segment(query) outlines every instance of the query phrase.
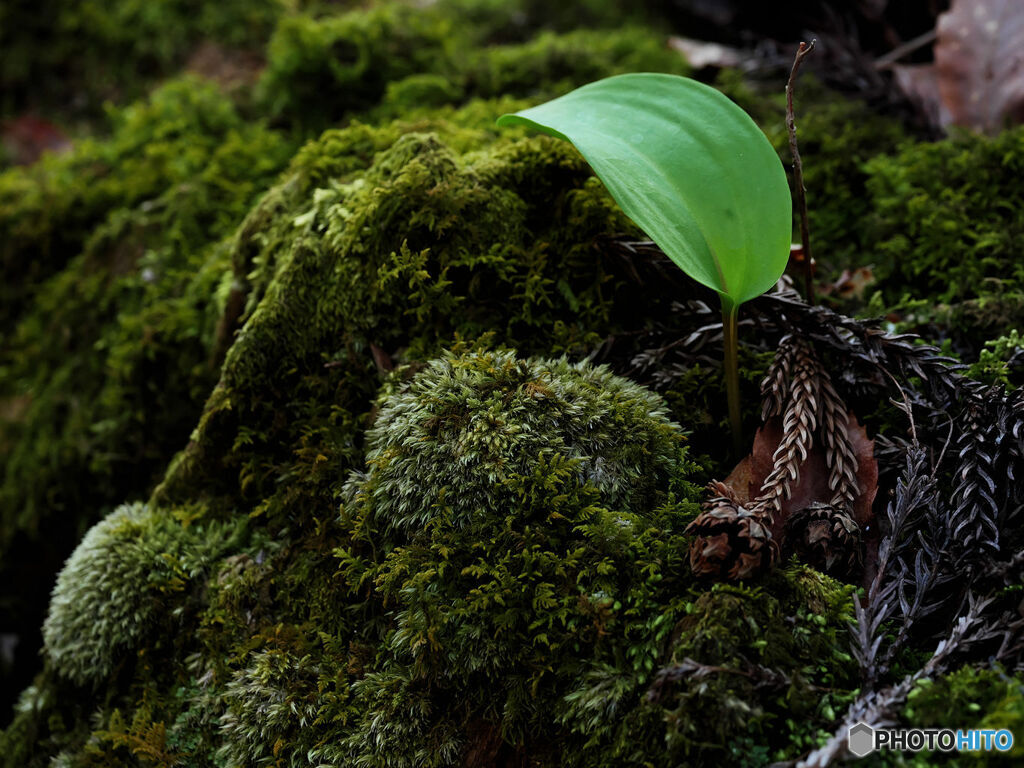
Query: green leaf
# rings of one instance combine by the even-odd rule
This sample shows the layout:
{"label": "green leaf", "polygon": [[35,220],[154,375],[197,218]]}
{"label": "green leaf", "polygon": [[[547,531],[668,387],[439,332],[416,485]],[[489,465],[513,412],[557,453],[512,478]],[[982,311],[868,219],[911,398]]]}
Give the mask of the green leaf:
{"label": "green leaf", "polygon": [[615,76],[591,83],[545,104],[499,118],[498,125],[525,124],[573,143],[597,173],[621,208],[685,273],[721,294],[724,305],[740,304],[770,289],[786,267],[791,241],[791,197],[783,165],[763,133],[746,113],[721,93],[694,80],[666,74],[637,73]]}

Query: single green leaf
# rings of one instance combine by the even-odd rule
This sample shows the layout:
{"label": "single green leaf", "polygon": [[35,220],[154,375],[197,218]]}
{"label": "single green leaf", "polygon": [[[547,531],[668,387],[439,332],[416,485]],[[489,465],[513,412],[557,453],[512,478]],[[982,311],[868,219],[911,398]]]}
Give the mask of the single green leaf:
{"label": "single green leaf", "polygon": [[750,117],[723,94],[690,78],[654,73],[636,73],[610,77],[582,87],[545,104],[499,118],[498,125],[525,124],[575,144],[621,207],[688,275],[722,294],[723,304],[739,304],[771,289],[786,267],[791,243],[791,199],[785,171],[771,144]]}

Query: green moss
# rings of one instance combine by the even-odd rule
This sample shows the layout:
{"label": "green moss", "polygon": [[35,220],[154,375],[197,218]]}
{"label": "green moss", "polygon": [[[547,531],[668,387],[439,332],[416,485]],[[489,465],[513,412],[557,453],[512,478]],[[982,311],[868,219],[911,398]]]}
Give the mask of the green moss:
{"label": "green moss", "polygon": [[[3,261],[3,341],[0,345],[0,583],[24,585],[5,589],[0,605],[0,626],[22,637],[15,673],[30,668],[53,577],[86,529],[121,500],[148,495],[172,454],[185,443],[213,383],[231,330],[217,331],[231,294],[230,249],[224,240],[292,153],[288,141],[258,124],[247,124],[223,97],[195,80],[171,83],[149,100],[116,113],[117,132],[109,142],[84,142],[68,156],[0,175],[0,251]],[[31,194],[18,194],[20,184]]]}
{"label": "green moss", "polygon": [[[457,337],[472,339],[491,331],[498,343],[516,346],[524,352],[585,353],[614,329],[639,324],[671,299],[628,286],[620,267],[594,255],[592,244],[599,236],[633,229],[572,148],[544,138],[504,136],[483,150],[458,152],[458,146],[476,149],[491,138],[493,129],[457,128],[467,119],[492,119],[483,102],[452,114],[452,120],[392,124],[377,131],[361,126],[329,133],[300,152],[287,179],[267,196],[243,227],[236,243],[236,277],[248,292],[240,333],[192,444],[167,476],[160,498],[186,494],[197,481],[206,490],[267,500],[267,483],[302,451],[326,457],[318,474],[325,483],[358,458],[358,416],[368,411],[379,381],[372,350],[375,346],[397,362],[428,359]],[[264,395],[269,381],[284,400],[273,405]],[[298,426],[316,420],[319,433],[303,435]],[[341,407],[322,403],[323,392],[335,392]],[[393,145],[374,156],[373,148],[399,134]]]}
{"label": "green moss", "polygon": [[762,764],[799,755],[802,750],[812,748],[851,700],[858,681],[856,664],[845,648],[845,626],[852,618],[851,588],[839,584],[805,566],[791,566],[772,575],[765,584],[754,586],[716,585],[703,594],[695,595],[677,629],[671,656],[677,664],[687,659],[715,669],[684,677],[682,684],[661,694],[669,714],[668,744],[688,754],[695,764]]}
{"label": "green moss", "polygon": [[444,104],[461,104],[473,98],[505,96],[528,97],[535,100],[556,96],[594,79],[629,71],[648,70],[684,73],[688,70],[682,58],[666,46],[663,38],[637,26],[601,31],[582,30],[560,33],[545,31],[530,39],[502,45],[480,45],[487,33],[466,19],[465,10],[446,4],[416,9],[401,3],[383,3],[337,16],[287,16],[280,21],[268,48],[268,66],[260,81],[257,98],[270,113],[309,131],[382,104],[374,113],[384,119]]}
{"label": "green moss", "polygon": [[[197,202],[210,206],[227,197],[246,208],[250,199],[231,190],[234,182],[266,184],[266,161],[281,163],[285,143],[254,125],[246,125],[231,103],[211,86],[192,77],[166,84],[142,102],[109,113],[112,135],[105,141],[84,140],[67,154],[46,156],[35,165],[10,169],[0,174],[0,328],[7,332],[42,282],[61,269],[80,252],[93,231],[119,209],[131,209],[149,200],[146,212],[168,204],[152,202],[176,187],[202,181],[209,199]],[[258,173],[238,174],[256,161]],[[224,215],[219,206],[209,213]],[[268,160],[257,160],[256,151]]]}
{"label": "green moss", "polygon": [[[364,616],[354,636],[315,641],[291,640],[294,651],[269,650],[255,653],[228,683],[228,714],[222,722],[228,765],[250,764],[280,745],[279,759],[298,766],[309,752],[314,761],[363,765],[455,765],[481,732],[499,733],[495,749],[529,748],[558,755],[560,731],[552,719],[579,673],[590,665],[623,664],[620,696],[636,705],[674,622],[657,600],[671,600],[683,571],[682,528],[696,513],[696,490],[686,479],[696,469],[683,458],[680,432],[668,422],[656,397],[601,370],[559,362],[519,360],[509,353],[478,353],[437,360],[385,398],[369,441],[368,475],[354,475],[342,513],[349,533],[336,550],[341,589]],[[453,409],[467,416],[456,424],[448,419]],[[421,493],[387,492],[395,484]],[[452,446],[461,446],[461,458],[447,457]],[[489,475],[494,488],[488,492],[480,483]]]}
{"label": "green moss", "polygon": [[139,648],[148,631],[177,614],[178,597],[228,543],[223,530],[186,529],[175,519],[137,504],[120,507],[92,528],[69,559],[58,578],[43,631],[46,653],[58,674],[80,685],[95,684],[110,676],[118,662]]}
{"label": "green moss", "polygon": [[[1008,753],[991,752],[960,753],[921,752],[905,763],[914,766],[947,765],[1007,765],[1019,761],[1024,752],[1018,736],[1024,727],[1024,682],[1017,676],[1010,676],[999,669],[982,669],[964,667],[934,679],[923,680],[911,691],[901,717],[904,727],[933,728],[1009,730],[1015,737],[1015,744]],[[895,764],[893,752],[886,752],[875,764]]]}
{"label": "green moss", "polygon": [[[73,521],[145,492],[173,449],[181,448],[147,508],[100,524],[68,565],[47,628],[50,662],[0,743],[3,765],[255,764],[444,765],[520,763],[593,766],[757,763],[795,755],[817,738],[853,685],[841,638],[849,612],[848,590],[805,569],[789,568],[760,587],[707,590],[690,579],[685,533],[706,479],[670,418],[701,435],[700,452],[713,453],[722,398],[715,372],[693,369],[670,394],[670,404],[606,370],[578,363],[614,337],[623,358],[679,297],[661,285],[637,286],[626,263],[603,245],[608,236],[638,234],[570,145],[493,127],[494,117],[591,79],[631,68],[684,70],[659,36],[632,28],[532,36],[545,17],[561,29],[574,12],[531,2],[507,4],[508,24],[482,24],[447,35],[453,20],[494,4],[452,1],[417,10],[388,3],[349,13],[286,17],[280,24],[258,102],[303,129],[346,120],[301,148],[280,177],[291,144],[207,90],[175,84],[126,115],[111,141],[82,144],[72,155],[2,177],[0,223],[21,238],[9,254],[47,253],[47,267],[30,278],[2,374],[4,400],[27,409],[3,422],[4,512],[22,530],[74,531]],[[719,668],[710,680],[683,679],[649,702],[647,691],[674,656]],[[595,24],[617,23],[630,13],[615,2],[580,6]],[[255,532],[244,548],[214,535],[242,517]],[[767,353],[746,350],[751,405]],[[738,747],[729,752],[695,734],[728,728]],[[805,719],[786,722],[790,706]]]}
{"label": "green moss", "polygon": [[0,48],[6,52],[0,64],[0,115],[14,114],[31,106],[61,109],[65,113],[96,114],[106,99],[137,98],[157,79],[174,73],[204,39],[231,48],[260,48],[285,6],[280,0],[229,0],[213,3],[198,3],[187,0],[147,0],[83,1],[45,0],[41,3],[28,3],[17,0],[0,6]]}
{"label": "green moss", "polygon": [[654,488],[664,484],[678,452],[679,437],[665,418],[665,407],[658,397],[604,370],[572,365],[565,361],[518,361],[513,354],[497,354],[445,359],[420,372],[401,393],[386,398],[367,439],[373,484],[361,492],[374,496],[374,514],[380,528],[414,531],[430,524],[434,516],[443,513],[449,526],[469,522],[477,510],[503,506],[500,490],[506,479],[516,474],[530,475],[546,462],[573,459],[581,479],[600,491],[603,502],[626,511],[640,511],[651,504]]}
{"label": "green moss", "polygon": [[454,31],[448,21],[435,12],[427,12],[399,3],[385,3],[341,15],[318,18],[301,15],[283,17],[268,46],[268,64],[261,81],[262,100],[273,115],[285,114],[308,127],[323,127],[325,117],[342,115],[374,105],[384,93],[389,82],[427,71],[443,73],[458,41],[450,36]]}
{"label": "green moss", "polygon": [[[221,284],[229,273],[228,250],[217,243],[232,230],[259,190],[273,178],[289,152],[287,143],[260,126],[245,126],[233,112],[207,90],[190,81],[168,88],[148,105],[125,113],[117,180],[108,178],[91,185],[63,187],[68,216],[80,216],[90,204],[107,210],[84,244],[62,244],[63,270],[37,287],[32,311],[26,311],[4,343],[0,369],[0,398],[15,405],[0,421],[0,456],[4,460],[0,488],[0,551],[6,551],[17,533],[32,537],[53,519],[66,516],[63,525],[73,536],[105,507],[148,491],[165,462],[186,437],[215,377],[218,360],[212,358],[217,326],[225,297]],[[28,260],[34,248],[50,248],[48,236],[41,233],[28,241],[9,243],[11,261]],[[44,213],[47,190],[39,190],[39,215],[60,219],[62,206]],[[215,135],[204,135],[193,121],[218,124]],[[33,216],[12,213],[9,222],[24,224]],[[88,203],[77,204],[79,195],[87,195]],[[50,221],[54,233],[63,228]]]}
{"label": "green moss", "polygon": [[[802,160],[812,247],[815,259],[826,272],[823,278],[844,268],[873,262],[875,243],[869,230],[868,219],[872,211],[872,202],[866,188],[869,175],[867,164],[871,158],[893,154],[909,138],[897,119],[879,114],[863,102],[826,88],[813,78],[801,79],[796,91],[795,104],[799,148]],[[783,92],[766,96],[754,91],[737,71],[724,70],[715,84],[753,115],[769,137],[787,168],[792,166]],[[794,205],[794,242],[800,242],[799,212]]]}
{"label": "green moss", "polygon": [[447,14],[472,30],[476,44],[487,45],[523,42],[540,30],[548,29],[557,32],[567,32],[584,28],[612,29],[631,23],[650,21],[659,9],[656,4],[628,2],[621,0],[581,0],[564,6],[540,0],[438,0],[437,5]]}
{"label": "green moss", "polygon": [[1024,225],[1017,213],[1024,205],[1024,197],[1018,181],[1024,169],[1024,129],[1016,128],[991,138],[962,134],[946,141],[910,146],[894,157],[879,157],[868,164],[868,189],[872,198],[875,251],[880,258],[879,273],[885,280],[883,284],[893,297],[906,290],[919,297],[925,294],[947,301],[978,297],[993,290],[1021,292],[1024,280],[1021,244],[1024,240]]}
{"label": "green moss", "polygon": [[628,26],[614,31],[580,30],[563,34],[541,33],[527,43],[482,49],[477,56],[469,59],[464,71],[467,92],[471,95],[490,97],[501,95],[522,96],[537,100],[558,95],[594,80],[620,73],[636,71],[660,71],[685,75],[688,69],[683,58],[667,47],[664,40],[647,29]]}

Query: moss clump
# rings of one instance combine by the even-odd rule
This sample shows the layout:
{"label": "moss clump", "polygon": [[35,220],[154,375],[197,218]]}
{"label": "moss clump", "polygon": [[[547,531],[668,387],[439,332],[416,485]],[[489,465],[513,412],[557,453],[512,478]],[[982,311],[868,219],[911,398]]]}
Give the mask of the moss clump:
{"label": "moss clump", "polygon": [[[234,197],[246,209],[251,197],[233,192],[230,184],[257,181],[258,189],[266,185],[265,164],[257,161],[256,151],[281,164],[284,142],[256,125],[246,124],[231,102],[210,85],[191,77],[171,82],[152,93],[146,100],[109,113],[111,136],[105,140],[81,140],[69,154],[46,156],[36,165],[9,169],[0,174],[0,329],[7,333],[40,284],[65,266],[81,250],[94,230],[121,208],[129,209],[164,195],[179,185],[192,184],[206,172],[206,179],[218,184],[206,206],[216,206],[217,198]],[[223,174],[255,162],[263,172],[249,175],[252,181]],[[232,169],[223,166],[247,146],[255,151]],[[224,215],[223,208],[217,205],[210,213]],[[161,204],[150,202],[146,209],[153,210]]]}
{"label": "moss clump", "polygon": [[448,21],[435,12],[427,12],[399,3],[386,3],[369,9],[319,18],[302,15],[289,16],[282,19],[269,43],[267,68],[261,79],[262,99],[274,115],[286,114],[302,123],[315,119],[313,126],[323,126],[325,117],[364,109],[377,103],[389,83],[417,73],[443,72],[454,51],[448,37],[453,31]]}
{"label": "moss clump", "polygon": [[581,480],[600,491],[602,503],[632,513],[650,506],[654,489],[665,484],[679,451],[679,434],[666,419],[664,402],[657,396],[605,370],[558,361],[524,361],[507,352],[461,358],[445,358],[416,375],[403,391],[386,399],[375,424],[366,437],[373,484],[361,491],[373,495],[374,516],[383,529],[397,528],[409,533],[428,525],[435,515],[443,514],[450,525],[467,524],[478,510],[500,508],[505,500],[499,495],[506,480],[516,475],[532,475],[540,465],[573,460]]}
{"label": "moss clump", "polygon": [[228,683],[228,713],[222,721],[229,765],[251,764],[280,741],[286,765],[309,754],[316,763],[367,765],[458,765],[472,752],[483,765],[497,754],[529,753],[546,764],[561,754],[564,731],[557,723],[565,698],[586,670],[615,668],[622,707],[637,706],[671,629],[685,570],[684,526],[696,514],[699,491],[689,481],[697,469],[685,459],[682,432],[668,421],[660,399],[638,386],[587,365],[519,358],[507,351],[453,355],[432,363],[385,398],[368,439],[367,472],[352,477],[343,507],[346,535],[336,550],[341,590],[362,620],[350,636],[255,655]]}
{"label": "moss clump", "polygon": [[294,151],[287,140],[257,123],[249,124],[212,87],[188,80],[169,84],[148,101],[115,113],[116,133],[107,143],[83,142],[69,155],[0,175],[0,251],[3,341],[0,345],[0,583],[25,585],[0,599],[0,626],[22,636],[15,672],[31,667],[52,579],[86,528],[121,501],[149,494],[171,456],[186,440],[217,376],[218,324],[230,294],[230,253],[225,238]]}
{"label": "moss clump", "polygon": [[1024,170],[1024,128],[1014,128],[992,138],[964,134],[942,142],[912,145],[893,157],[878,157],[867,166],[870,177],[867,187],[872,198],[875,251],[884,260],[879,271],[884,279],[883,285],[895,299],[905,290],[920,298],[923,291],[946,302],[981,296],[998,286],[1000,292],[1024,292],[1024,223],[1016,212],[1024,208],[1024,195],[1018,182]]}
{"label": "moss clump", "polygon": [[467,95],[493,97],[501,95],[522,96],[537,100],[565,92],[594,80],[620,73],[636,71],[659,71],[686,75],[688,68],[681,56],[668,48],[663,39],[646,29],[627,26],[613,31],[597,30],[580,30],[563,34],[543,33],[523,44],[484,48],[466,63],[463,74]]}
{"label": "moss clump", "polygon": [[793,565],[772,575],[766,583],[755,586],[714,585],[709,591],[694,594],[678,627],[671,653],[676,664],[689,660],[715,669],[683,676],[681,684],[667,683],[659,695],[668,714],[668,744],[700,765],[723,764],[766,765],[776,760],[794,758],[827,736],[833,720],[851,702],[859,681],[856,663],[847,651],[845,626],[853,617],[851,589],[806,566]]}
{"label": "moss clump", "polygon": [[[376,131],[360,126],[328,134],[299,153],[285,182],[267,195],[240,231],[235,253],[236,277],[247,293],[240,331],[192,444],[171,470],[158,494],[161,499],[188,498],[194,484],[230,498],[239,492],[264,502],[268,514],[288,514],[272,496],[284,491],[273,478],[300,455],[325,456],[314,482],[329,485],[335,475],[360,460],[358,415],[369,410],[379,379],[374,347],[396,363],[430,359],[457,337],[474,339],[491,332],[496,343],[517,347],[524,353],[584,354],[615,329],[641,327],[675,297],[630,285],[622,265],[594,248],[599,237],[633,229],[572,148],[543,137],[523,139],[513,133],[494,141],[491,127],[478,127],[469,120],[491,123],[498,103],[487,109],[484,101],[440,119],[396,123]],[[374,156],[375,142],[397,136],[392,146]],[[334,392],[343,407],[324,404],[325,392]],[[313,419],[321,426],[312,434],[300,427]],[[266,389],[269,383],[281,399],[272,403]],[[294,472],[309,476],[301,460]]]}
{"label": "moss clump", "polygon": [[172,617],[178,597],[226,545],[225,532],[184,528],[177,520],[140,504],[121,506],[89,531],[70,558],[58,578],[43,631],[47,656],[58,674],[80,685],[96,684],[110,676],[120,659],[139,647],[146,634],[160,621]]}

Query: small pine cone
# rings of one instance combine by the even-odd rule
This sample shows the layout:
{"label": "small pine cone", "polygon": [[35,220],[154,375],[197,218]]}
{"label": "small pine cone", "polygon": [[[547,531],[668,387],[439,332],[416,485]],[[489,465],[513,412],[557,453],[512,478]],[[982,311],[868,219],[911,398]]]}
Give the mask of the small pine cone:
{"label": "small pine cone", "polygon": [[691,567],[695,575],[736,581],[750,578],[768,570],[778,558],[778,548],[764,519],[725,497],[716,497],[707,503],[705,511],[692,521],[687,529],[687,533],[695,534],[689,553]]}
{"label": "small pine cone", "polygon": [[863,564],[864,545],[861,530],[849,513],[831,505],[814,502],[807,507],[791,514],[785,523],[786,550],[791,549],[803,561],[822,572],[839,579],[848,579],[858,574]]}

